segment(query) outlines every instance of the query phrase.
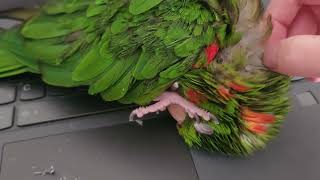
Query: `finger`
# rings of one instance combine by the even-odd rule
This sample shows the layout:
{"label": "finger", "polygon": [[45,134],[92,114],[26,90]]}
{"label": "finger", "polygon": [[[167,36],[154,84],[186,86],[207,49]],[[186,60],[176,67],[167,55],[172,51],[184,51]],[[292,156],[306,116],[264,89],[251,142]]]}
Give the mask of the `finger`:
{"label": "finger", "polygon": [[293,21],[299,11],[302,6],[300,2],[300,0],[271,0],[271,2],[266,11],[266,16],[272,15],[271,16],[274,21],[277,21],[285,26],[289,26]]}
{"label": "finger", "polygon": [[306,6],[301,9],[293,22],[290,26],[288,32],[288,36],[303,35],[314,35],[317,33],[318,29],[318,22],[311,8],[307,6]]}
{"label": "finger", "polygon": [[273,30],[272,34],[268,40],[265,45],[264,60],[264,64],[271,69],[273,69],[276,65],[276,56],[279,44],[280,45],[281,40],[286,38],[287,36],[287,28],[283,25],[276,21],[273,21]]}
{"label": "finger", "polygon": [[320,48],[320,36],[314,35],[302,35],[300,36],[295,36],[282,41],[280,44],[279,50],[276,59],[276,66],[275,70],[281,73],[294,76],[313,77],[320,77],[320,62],[319,58]]}
{"label": "finger", "polygon": [[185,108],[180,107],[182,106],[177,105],[173,104],[175,105],[170,105],[168,108],[168,110],[171,115],[178,123],[178,124],[182,124],[183,122],[186,118],[186,113],[184,109]]}

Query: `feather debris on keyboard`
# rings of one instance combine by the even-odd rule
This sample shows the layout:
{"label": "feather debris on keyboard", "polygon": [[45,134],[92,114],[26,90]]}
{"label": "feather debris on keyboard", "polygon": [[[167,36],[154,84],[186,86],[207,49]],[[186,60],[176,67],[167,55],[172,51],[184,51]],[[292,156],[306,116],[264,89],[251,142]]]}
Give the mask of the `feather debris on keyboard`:
{"label": "feather debris on keyboard", "polygon": [[[288,95],[289,77],[269,71],[262,63],[263,50],[262,45],[271,29],[270,19],[263,20],[261,16],[263,11],[260,0],[228,0],[222,1],[210,0],[71,0],[59,1],[52,0],[31,15],[25,14],[25,18],[21,17],[21,12],[16,18],[25,19],[21,26],[0,32],[0,77],[6,77],[28,72],[39,74],[47,84],[64,87],[88,86],[90,95],[100,94],[105,101],[115,101],[125,104],[134,104],[144,106],[132,112],[130,119],[140,118],[149,113],[163,111],[170,105],[177,104],[186,110],[188,117],[177,126],[179,133],[190,147],[223,153],[229,155],[249,155],[258,150],[265,148],[266,144],[276,136],[289,109]],[[14,19],[16,13],[7,13]]]}

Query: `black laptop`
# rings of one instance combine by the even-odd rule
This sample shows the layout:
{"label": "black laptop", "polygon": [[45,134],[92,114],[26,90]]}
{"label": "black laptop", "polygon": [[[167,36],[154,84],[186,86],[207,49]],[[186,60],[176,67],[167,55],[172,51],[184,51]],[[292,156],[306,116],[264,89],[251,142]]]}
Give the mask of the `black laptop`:
{"label": "black laptop", "polygon": [[[23,74],[25,75],[0,80],[0,180],[199,180],[268,180],[273,179],[280,180],[320,180],[320,84],[314,84],[302,79],[293,79],[291,91],[293,107],[285,123],[281,133],[266,149],[249,158],[235,158],[189,149],[177,133],[175,123],[168,114],[152,115],[147,118],[143,127],[128,122],[129,113],[134,107],[104,102],[98,97],[87,95],[86,88],[77,88],[67,89],[44,85],[36,75]],[[35,5],[40,1],[6,0],[0,0],[0,9],[15,7],[19,5]],[[14,22],[1,20],[0,26],[10,26]]]}

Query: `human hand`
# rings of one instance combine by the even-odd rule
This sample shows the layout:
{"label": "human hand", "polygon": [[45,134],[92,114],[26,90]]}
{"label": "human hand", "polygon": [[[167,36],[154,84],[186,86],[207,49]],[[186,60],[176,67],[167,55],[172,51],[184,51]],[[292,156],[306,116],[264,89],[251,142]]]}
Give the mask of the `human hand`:
{"label": "human hand", "polygon": [[266,45],[265,52],[264,62],[270,69],[280,73],[293,76],[314,77],[320,77],[320,4],[320,0],[272,0],[266,12],[266,16],[271,15],[273,27],[273,32]]}

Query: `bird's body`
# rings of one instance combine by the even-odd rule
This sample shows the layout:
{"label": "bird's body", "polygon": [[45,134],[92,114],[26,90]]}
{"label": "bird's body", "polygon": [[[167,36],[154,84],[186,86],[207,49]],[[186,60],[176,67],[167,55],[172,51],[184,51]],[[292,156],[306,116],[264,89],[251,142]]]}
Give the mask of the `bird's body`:
{"label": "bird's body", "polygon": [[28,72],[40,74],[43,81],[51,85],[67,87],[88,86],[90,95],[100,94],[105,101],[117,101],[124,104],[150,105],[154,101],[158,102],[148,107],[138,109],[132,114],[140,117],[148,113],[163,110],[170,104],[180,104],[187,112],[190,117],[178,125],[178,130],[189,146],[236,155],[246,155],[263,147],[278,132],[281,122],[288,111],[288,92],[289,78],[269,71],[262,64],[263,49],[260,47],[268,27],[260,24],[259,15],[262,11],[258,0],[119,0],[52,0],[38,10],[20,26],[0,32],[0,78]]}

